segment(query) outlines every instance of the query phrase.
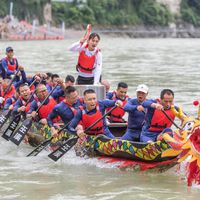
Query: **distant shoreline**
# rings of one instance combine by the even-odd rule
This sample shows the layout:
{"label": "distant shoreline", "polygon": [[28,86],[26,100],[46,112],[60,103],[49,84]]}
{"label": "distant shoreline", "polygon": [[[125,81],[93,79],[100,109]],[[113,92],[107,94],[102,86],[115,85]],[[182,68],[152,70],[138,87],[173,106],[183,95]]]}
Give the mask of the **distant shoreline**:
{"label": "distant shoreline", "polygon": [[124,36],[132,38],[200,38],[200,28],[195,28],[191,25],[187,25],[189,26],[181,27],[146,27],[144,26],[140,27],[136,27],[124,29],[106,29],[102,30],[100,29],[96,29],[97,32],[102,33],[107,35],[116,36]]}

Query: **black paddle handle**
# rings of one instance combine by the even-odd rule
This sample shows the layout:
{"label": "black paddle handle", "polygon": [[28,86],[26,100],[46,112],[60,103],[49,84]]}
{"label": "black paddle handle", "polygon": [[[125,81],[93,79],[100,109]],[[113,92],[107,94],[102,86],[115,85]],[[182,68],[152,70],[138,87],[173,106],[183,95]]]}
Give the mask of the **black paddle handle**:
{"label": "black paddle handle", "polygon": [[166,111],[162,109],[162,111],[164,114],[168,119],[176,128],[181,129],[171,118],[166,112]]}

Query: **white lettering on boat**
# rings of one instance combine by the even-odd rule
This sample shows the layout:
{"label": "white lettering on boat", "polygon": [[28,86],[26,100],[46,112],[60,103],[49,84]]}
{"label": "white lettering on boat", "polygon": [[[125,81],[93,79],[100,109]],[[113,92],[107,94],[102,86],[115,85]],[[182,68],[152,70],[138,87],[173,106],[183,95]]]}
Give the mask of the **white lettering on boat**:
{"label": "white lettering on boat", "polygon": [[4,123],[5,119],[6,120],[5,116],[1,115],[0,118],[0,122],[3,123]]}
{"label": "white lettering on boat", "polygon": [[15,134],[13,138],[18,141],[20,141],[22,137],[23,136],[19,133]]}

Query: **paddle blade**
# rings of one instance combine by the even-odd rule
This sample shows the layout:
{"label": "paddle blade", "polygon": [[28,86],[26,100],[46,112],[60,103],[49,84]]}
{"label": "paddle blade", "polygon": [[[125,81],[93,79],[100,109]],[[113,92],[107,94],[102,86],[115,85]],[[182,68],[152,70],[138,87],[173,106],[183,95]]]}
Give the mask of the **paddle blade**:
{"label": "paddle blade", "polygon": [[7,128],[2,135],[3,138],[7,140],[9,140],[9,139],[12,135],[17,127],[20,121],[21,117],[20,115],[18,116],[16,116],[11,122]]}
{"label": "paddle blade", "polygon": [[5,124],[9,117],[11,113],[11,110],[7,110],[3,111],[0,115],[0,128]]}
{"label": "paddle blade", "polygon": [[19,145],[27,133],[28,131],[31,127],[32,123],[32,119],[26,119],[22,124],[16,131],[12,136],[10,139],[10,142],[11,140],[14,144]]}
{"label": "paddle blade", "polygon": [[84,37],[85,40],[89,40],[88,39],[92,31],[92,25],[90,24],[88,24],[86,30]]}
{"label": "paddle blade", "polygon": [[40,144],[31,152],[27,155],[27,157],[31,156],[35,156],[39,154],[45,147],[51,143],[52,137],[51,138],[44,141]]}
{"label": "paddle blade", "polygon": [[49,154],[48,157],[55,161],[57,161],[59,159],[67,152],[77,143],[78,137],[75,137],[68,139],[63,145],[56,150]]}

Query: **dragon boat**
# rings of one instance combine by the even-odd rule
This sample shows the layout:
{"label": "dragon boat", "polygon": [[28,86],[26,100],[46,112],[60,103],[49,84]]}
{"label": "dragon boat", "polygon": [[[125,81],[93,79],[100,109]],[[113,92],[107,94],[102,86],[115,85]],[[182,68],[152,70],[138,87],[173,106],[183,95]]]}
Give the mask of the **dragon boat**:
{"label": "dragon boat", "polygon": [[[200,185],[200,106],[198,110],[198,117],[186,116],[180,108],[179,113],[172,106],[172,110],[178,118],[182,118],[182,122],[181,126],[170,134],[168,133],[161,134],[158,141],[151,143],[131,142],[117,138],[122,135],[126,129],[126,124],[110,124],[109,127],[111,131],[116,137],[115,139],[110,139],[103,135],[84,135],[83,145],[81,145],[84,155],[93,156],[105,163],[114,163],[115,166],[121,169],[129,169],[135,171],[142,171],[146,170],[150,171],[161,172],[165,171],[179,163],[187,159],[187,175],[188,186],[191,186],[193,182]],[[45,126],[39,129],[40,133],[35,133],[32,138],[35,143],[39,144],[47,138],[50,133],[50,127]],[[65,137],[70,139],[69,143],[65,142],[69,147],[66,152],[73,146],[75,145],[75,150],[79,149],[77,147],[78,136],[72,137],[69,133],[68,135],[64,132]],[[32,132],[39,132],[36,127]],[[40,135],[43,134],[43,139],[37,135]],[[76,155],[80,155],[78,151]]]}
{"label": "dragon boat", "polygon": [[106,163],[115,163],[118,168],[123,169],[129,169],[135,171],[143,171],[147,169],[151,171],[162,172],[167,170],[177,164],[177,156],[168,156],[162,157],[162,153],[171,148],[171,146],[163,139],[152,143],[132,142],[124,140],[118,139],[112,139],[105,137],[107,136],[101,135],[95,136],[85,135],[84,148],[86,149],[85,152],[90,156],[97,156],[99,160],[100,160]]}
{"label": "dragon boat", "polygon": [[194,183],[196,184],[200,184],[200,105],[198,108],[198,115],[196,118],[192,116],[187,116],[183,113],[182,109],[179,109],[179,113],[172,105],[172,110],[176,116],[182,119],[182,123],[180,127],[171,133],[165,133],[160,135],[158,141],[148,144],[147,143],[133,142],[117,139],[110,139],[103,136],[85,136],[85,146],[92,150],[93,155],[98,156],[99,159],[109,163],[119,162],[119,168],[128,168],[143,170],[149,169],[160,172],[164,171],[181,162],[186,161],[186,174],[188,186],[190,186]]}
{"label": "dragon boat", "polygon": [[[116,137],[115,139],[111,139],[103,135],[85,135],[83,145],[76,144],[75,147],[76,155],[79,156],[87,155],[90,157],[96,157],[103,162],[115,164],[115,166],[121,169],[129,169],[138,171],[138,170],[142,171],[147,170],[159,172],[163,172],[177,164],[177,156],[168,156],[162,157],[162,153],[171,148],[169,144],[163,139],[152,143],[132,142],[120,139],[119,137],[123,135],[126,129],[127,124],[123,123],[113,123],[109,124],[109,128]],[[50,130],[49,126],[43,126],[39,131],[39,135],[43,135],[44,137],[49,138]],[[63,132],[61,136],[65,135],[65,139],[69,137],[69,143],[67,143],[67,146],[73,146],[77,141],[77,137],[75,137],[74,142],[71,142],[70,138],[74,138],[69,134]],[[29,138],[31,143],[36,143],[38,144],[42,141],[37,142],[37,137],[34,136]],[[60,140],[57,138],[54,143],[57,144],[56,142]],[[57,149],[54,144],[53,150]],[[63,143],[58,143],[59,145]]]}

